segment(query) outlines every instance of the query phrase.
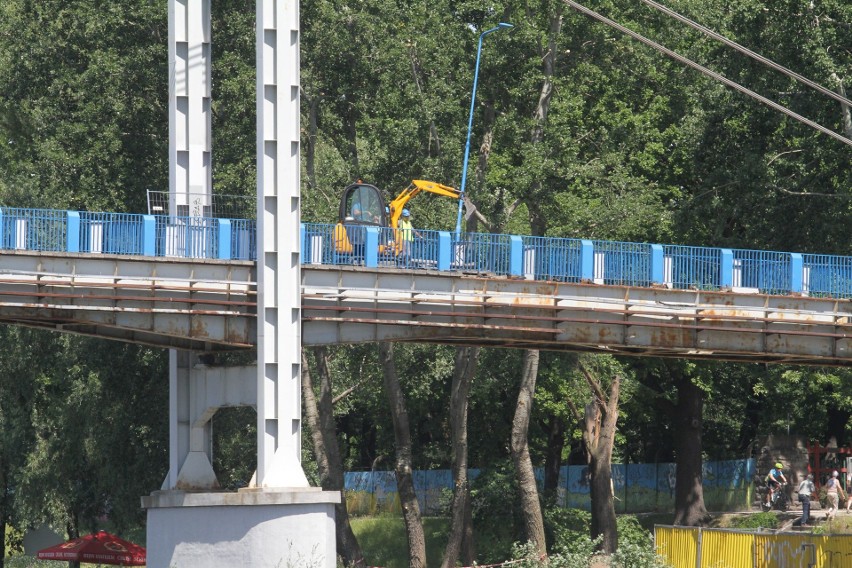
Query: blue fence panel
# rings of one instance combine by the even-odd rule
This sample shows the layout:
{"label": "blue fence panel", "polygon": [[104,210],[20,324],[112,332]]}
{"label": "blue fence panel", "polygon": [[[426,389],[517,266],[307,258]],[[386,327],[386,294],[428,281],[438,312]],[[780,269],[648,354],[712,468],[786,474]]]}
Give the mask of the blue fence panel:
{"label": "blue fence panel", "polygon": [[503,234],[487,234],[465,233],[453,238],[452,246],[451,269],[465,271],[492,273],[496,275],[509,275],[511,265],[511,236]]}
{"label": "blue fence panel", "polygon": [[3,248],[39,251],[58,252],[66,252],[67,240],[67,211],[33,209],[25,208],[3,208]]}
{"label": "blue fence panel", "polygon": [[821,297],[844,298],[852,298],[852,257],[845,257],[811,254],[803,254],[804,276],[804,291],[812,296]]}
{"label": "blue fence panel", "polygon": [[410,241],[406,241],[401,238],[401,233],[391,228],[379,228],[379,264],[383,266],[391,266],[401,268],[437,269],[439,256],[439,231],[429,230],[415,230]]}
{"label": "blue fence panel", "polygon": [[719,289],[721,285],[721,249],[716,248],[696,247],[676,245],[664,245],[664,281],[676,289],[688,289],[711,290]]}
{"label": "blue fence panel", "polygon": [[255,220],[247,219],[234,219],[230,221],[232,226],[231,239],[231,255],[233,259],[240,260],[257,260],[257,229]]}
{"label": "blue fence panel", "polygon": [[601,279],[605,284],[636,286],[649,286],[651,282],[651,263],[652,257],[650,244],[607,241],[593,241],[595,258],[595,280]]}
{"label": "blue fence panel", "polygon": [[426,269],[433,269],[437,268],[439,255],[439,232],[432,230],[418,230],[417,234],[411,244],[410,256],[405,255],[405,249],[401,256],[402,266],[407,267]]}
{"label": "blue fence panel", "polygon": [[734,258],[734,265],[733,286],[758,289],[761,293],[770,294],[787,294],[791,289],[791,282],[790,257],[789,253],[767,251],[745,250],[733,250]]}
{"label": "blue fence panel", "polygon": [[184,216],[185,217],[159,217],[163,221],[158,221],[157,242],[157,255],[189,258],[216,258],[218,249],[218,219],[212,218]]}
{"label": "blue fence panel", "polygon": [[82,252],[114,254],[141,255],[143,251],[143,216],[136,214],[80,212],[80,247]]}
{"label": "blue fence panel", "polygon": [[346,264],[352,264],[352,256],[348,253],[337,253],[334,240],[334,225],[307,223],[303,224],[304,232],[304,239],[302,251],[302,262],[306,264],[323,264],[327,265]]}
{"label": "blue fence panel", "polygon": [[663,463],[656,466],[657,491],[656,496],[656,510],[667,510],[674,507],[675,499],[676,477],[676,464],[672,463]]}
{"label": "blue fence panel", "polygon": [[568,282],[580,282],[582,274],[581,258],[582,246],[582,241],[578,239],[535,237],[525,235],[523,239],[523,274],[528,275],[532,274],[535,280],[544,280]]}

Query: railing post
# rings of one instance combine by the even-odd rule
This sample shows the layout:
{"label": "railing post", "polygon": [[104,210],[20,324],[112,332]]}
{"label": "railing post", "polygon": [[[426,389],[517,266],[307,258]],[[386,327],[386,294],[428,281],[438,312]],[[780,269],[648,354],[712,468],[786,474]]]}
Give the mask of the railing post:
{"label": "railing post", "polygon": [[232,259],[231,248],[231,238],[232,232],[231,221],[228,219],[218,219],[218,258],[228,260]]}
{"label": "railing post", "polygon": [[379,232],[379,227],[366,227],[365,252],[365,266],[370,267],[378,267]]}
{"label": "railing post", "polygon": [[791,253],[790,270],[791,271],[790,278],[791,293],[803,293],[803,258],[801,253]]}
{"label": "railing post", "polygon": [[450,233],[446,231],[439,231],[438,236],[438,244],[437,267],[438,271],[446,271],[450,270],[452,253],[452,242]]}
{"label": "railing post", "polygon": [[156,256],[156,220],[154,216],[150,215],[143,215],[142,234],[142,254],[145,256]]}
{"label": "railing post", "polygon": [[651,271],[650,280],[651,284],[665,284],[664,265],[664,250],[662,245],[656,244],[651,244]]}
{"label": "railing post", "polygon": [[300,223],[300,244],[301,242],[300,251],[300,258],[299,263],[304,265],[306,256],[305,251],[307,250],[306,245],[306,228],[304,223]]}
{"label": "railing post", "polygon": [[510,269],[509,271],[511,276],[523,276],[523,242],[521,236],[511,235],[510,238]]}
{"label": "railing post", "polygon": [[6,248],[4,246],[4,242],[3,235],[5,234],[3,229],[5,218],[1,207],[0,210],[0,249]]}
{"label": "railing post", "polygon": [[80,253],[80,214],[76,211],[67,211],[66,234],[66,252]]}
{"label": "railing post", "polygon": [[595,279],[594,268],[594,246],[592,241],[588,240],[581,240],[581,272],[580,277],[581,281],[591,282]]}
{"label": "railing post", "polygon": [[729,289],[733,287],[733,252],[729,249],[722,249],[721,252],[720,280],[719,284],[720,288]]}

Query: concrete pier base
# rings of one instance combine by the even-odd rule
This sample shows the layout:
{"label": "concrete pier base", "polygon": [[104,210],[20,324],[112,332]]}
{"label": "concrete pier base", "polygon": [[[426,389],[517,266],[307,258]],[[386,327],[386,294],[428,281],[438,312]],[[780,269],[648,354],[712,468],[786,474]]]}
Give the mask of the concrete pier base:
{"label": "concrete pier base", "polygon": [[152,568],[203,568],[264,567],[336,568],[335,518],[334,507],[341,499],[340,492],[323,491],[319,488],[271,489],[243,489],[237,492],[211,492],[158,491],[142,499],[142,505],[147,511],[147,567]]}

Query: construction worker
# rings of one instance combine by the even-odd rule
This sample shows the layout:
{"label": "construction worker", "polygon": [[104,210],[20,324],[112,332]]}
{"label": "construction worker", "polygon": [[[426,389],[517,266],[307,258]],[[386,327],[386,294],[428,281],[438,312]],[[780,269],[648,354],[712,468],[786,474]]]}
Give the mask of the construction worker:
{"label": "construction worker", "polygon": [[413,242],[415,236],[421,238],[419,232],[414,229],[411,220],[411,212],[407,209],[403,209],[399,222],[399,229],[402,235],[402,255],[404,263],[407,264],[410,262]]}

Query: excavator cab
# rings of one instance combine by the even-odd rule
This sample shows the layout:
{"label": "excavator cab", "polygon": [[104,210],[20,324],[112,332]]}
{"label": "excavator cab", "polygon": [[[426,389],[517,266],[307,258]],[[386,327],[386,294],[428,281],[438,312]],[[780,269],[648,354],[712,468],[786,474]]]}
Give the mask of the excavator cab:
{"label": "excavator cab", "polygon": [[[379,189],[371,184],[366,184],[360,181],[345,187],[341,198],[338,223],[335,227],[334,236],[335,252],[350,255],[363,258],[367,227],[391,228],[393,231],[382,231],[380,238],[379,255],[399,255],[403,249],[403,233],[398,230],[399,220],[407,203],[421,192],[427,192],[457,200],[462,196],[457,189],[434,182],[423,180],[414,180],[389,203],[386,203]],[[468,211],[475,211],[475,207],[465,199]]]}
{"label": "excavator cab", "polygon": [[336,252],[346,254],[363,255],[367,227],[388,227],[388,218],[386,204],[380,190],[373,185],[359,181],[346,187],[341,198],[338,222],[334,231],[334,242]]}

